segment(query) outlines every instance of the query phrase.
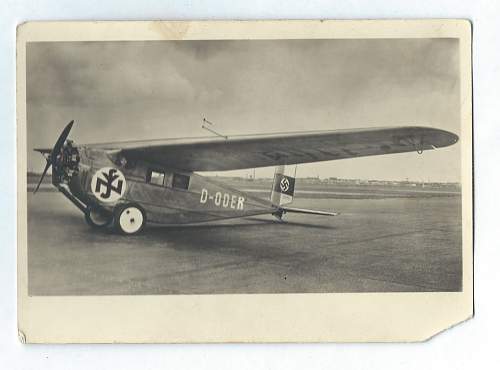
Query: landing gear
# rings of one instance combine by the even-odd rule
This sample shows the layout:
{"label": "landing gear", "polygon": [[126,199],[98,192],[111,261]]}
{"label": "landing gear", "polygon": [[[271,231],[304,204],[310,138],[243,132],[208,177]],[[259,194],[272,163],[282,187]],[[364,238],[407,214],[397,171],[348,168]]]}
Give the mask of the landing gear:
{"label": "landing gear", "polygon": [[133,204],[126,204],[116,207],[114,214],[114,224],[117,230],[126,235],[131,235],[139,233],[143,228],[146,222],[146,216],[144,210],[139,205]]}
{"label": "landing gear", "polygon": [[113,218],[111,214],[103,210],[93,206],[88,206],[85,211],[85,219],[88,225],[92,227],[98,229],[107,227],[111,223]]}

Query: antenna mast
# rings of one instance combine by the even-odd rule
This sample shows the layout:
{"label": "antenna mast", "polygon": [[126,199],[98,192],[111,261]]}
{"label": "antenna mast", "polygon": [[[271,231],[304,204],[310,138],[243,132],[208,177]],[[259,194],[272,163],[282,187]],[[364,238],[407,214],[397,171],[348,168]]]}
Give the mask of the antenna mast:
{"label": "antenna mast", "polygon": [[209,128],[209,127],[205,125],[205,123],[213,127],[214,125],[214,124],[205,118],[203,118],[203,123],[201,127],[201,128],[206,130],[212,133],[227,140],[228,138],[228,136],[221,134],[213,129],[214,128]]}

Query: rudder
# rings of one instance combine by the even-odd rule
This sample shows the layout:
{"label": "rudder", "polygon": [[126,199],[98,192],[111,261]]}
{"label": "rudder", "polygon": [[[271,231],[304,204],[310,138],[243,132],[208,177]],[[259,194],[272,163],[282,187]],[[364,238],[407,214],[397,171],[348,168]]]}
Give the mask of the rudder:
{"label": "rudder", "polygon": [[291,171],[286,171],[288,170],[285,165],[281,165],[276,167],[271,195],[271,201],[274,205],[279,206],[290,203],[293,201],[295,182],[296,165],[294,170],[291,168],[293,172],[293,176],[291,176]]}

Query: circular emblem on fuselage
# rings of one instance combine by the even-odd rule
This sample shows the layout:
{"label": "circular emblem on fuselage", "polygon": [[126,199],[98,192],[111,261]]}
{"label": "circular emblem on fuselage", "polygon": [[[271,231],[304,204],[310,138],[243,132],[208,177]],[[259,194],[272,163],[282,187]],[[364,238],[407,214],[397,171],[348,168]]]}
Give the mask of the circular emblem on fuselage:
{"label": "circular emblem on fuselage", "polygon": [[280,189],[284,192],[288,191],[290,184],[288,178],[285,177],[281,179],[280,184]]}
{"label": "circular emblem on fuselage", "polygon": [[114,168],[108,167],[97,170],[92,179],[91,184],[91,190],[98,200],[105,202],[114,202],[121,198],[124,194],[126,189],[126,181],[122,172]]}

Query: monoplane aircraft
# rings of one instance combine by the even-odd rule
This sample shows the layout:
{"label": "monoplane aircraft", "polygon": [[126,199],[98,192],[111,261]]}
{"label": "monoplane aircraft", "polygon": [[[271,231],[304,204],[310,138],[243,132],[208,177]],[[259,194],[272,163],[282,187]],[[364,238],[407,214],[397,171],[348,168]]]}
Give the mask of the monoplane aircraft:
{"label": "monoplane aircraft", "polygon": [[[413,126],[325,131],[297,132],[271,134],[183,138],[77,145],[68,138],[73,120],[63,130],[52,149],[34,149],[45,156],[47,163],[35,191],[39,188],[48,170],[52,166],[52,184],[77,207],[82,211],[88,224],[96,228],[103,228],[113,224],[120,233],[131,235],[140,232],[146,224],[171,225],[195,223],[265,214],[271,214],[281,219],[285,213],[301,213],[315,215],[333,216],[338,213],[288,207],[293,198],[296,178],[285,175],[285,166],[358,157],[430,150],[448,146],[458,142],[458,135],[440,129]],[[263,167],[276,166],[274,181],[268,200],[202,176],[197,172],[234,170]]]}

